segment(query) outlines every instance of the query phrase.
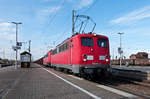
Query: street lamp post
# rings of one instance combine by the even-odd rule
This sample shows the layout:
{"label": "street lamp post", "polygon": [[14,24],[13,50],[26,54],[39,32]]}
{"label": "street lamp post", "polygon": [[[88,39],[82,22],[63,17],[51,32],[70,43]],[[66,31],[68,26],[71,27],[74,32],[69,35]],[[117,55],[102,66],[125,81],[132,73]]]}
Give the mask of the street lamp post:
{"label": "street lamp post", "polygon": [[16,25],[16,57],[15,68],[17,68],[17,62],[18,50],[18,43],[17,45],[18,41],[18,24],[23,24],[20,22],[11,22]]}
{"label": "street lamp post", "polygon": [[28,49],[30,54],[31,48],[31,40],[29,40],[29,48]]}
{"label": "street lamp post", "polygon": [[121,35],[125,33],[119,33],[121,32],[117,33],[120,35],[120,52],[119,50],[120,58],[120,68],[122,64],[122,52],[123,54],[122,45],[122,40]]}

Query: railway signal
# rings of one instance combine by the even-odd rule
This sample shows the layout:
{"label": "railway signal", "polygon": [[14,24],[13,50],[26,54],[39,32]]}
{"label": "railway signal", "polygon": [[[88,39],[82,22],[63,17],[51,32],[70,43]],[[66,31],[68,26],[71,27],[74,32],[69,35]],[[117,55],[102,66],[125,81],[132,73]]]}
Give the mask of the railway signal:
{"label": "railway signal", "polygon": [[17,42],[17,46],[22,46],[22,42]]}
{"label": "railway signal", "polygon": [[15,47],[17,46],[12,46],[12,49],[15,51],[21,49],[21,47],[19,46]]}

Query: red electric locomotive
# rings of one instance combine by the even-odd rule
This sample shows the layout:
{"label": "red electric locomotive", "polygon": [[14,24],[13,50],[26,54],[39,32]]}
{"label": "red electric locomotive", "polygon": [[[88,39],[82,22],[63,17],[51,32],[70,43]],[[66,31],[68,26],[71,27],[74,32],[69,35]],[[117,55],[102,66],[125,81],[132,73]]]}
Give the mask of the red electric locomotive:
{"label": "red electric locomotive", "polygon": [[51,65],[54,67],[59,68],[63,68],[71,71],[76,74],[100,74],[108,71],[110,67],[110,59],[109,46],[109,42],[108,37],[101,35],[99,35],[90,33],[88,34],[77,34],[67,39],[60,44],[52,51],[51,60]]}

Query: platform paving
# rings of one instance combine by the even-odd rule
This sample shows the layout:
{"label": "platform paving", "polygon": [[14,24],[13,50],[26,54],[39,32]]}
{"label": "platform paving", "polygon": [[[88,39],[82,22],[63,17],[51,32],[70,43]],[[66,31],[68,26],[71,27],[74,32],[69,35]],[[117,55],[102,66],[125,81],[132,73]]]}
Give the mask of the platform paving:
{"label": "platform paving", "polygon": [[[14,73],[13,75],[14,71],[10,72],[10,74],[5,74],[2,76],[1,74],[1,76],[3,79],[8,78],[4,75],[7,75],[8,77],[9,78],[5,80],[6,84],[3,82],[0,84],[9,85],[10,83],[11,87],[10,89],[9,87],[5,94],[4,92],[2,98],[5,99],[92,99],[91,97],[83,93],[79,90],[69,85],[56,77],[52,75],[51,75],[39,67],[37,67],[34,65],[33,64],[31,68],[27,68],[19,69],[15,71],[15,75]],[[5,86],[0,89],[7,89],[8,86]]]}
{"label": "platform paving", "polygon": [[[17,68],[19,69],[11,68],[3,70],[0,71],[0,99],[93,99],[92,95],[88,95],[91,94],[92,94],[100,99],[127,99],[127,97],[122,96],[118,94],[112,92],[108,90],[98,87],[97,88],[97,84],[84,80],[80,79],[76,79],[76,78],[60,72],[58,72],[49,68],[47,68],[44,70],[41,66],[36,64],[32,64],[31,67],[32,68]],[[76,85],[81,88],[80,90],[76,87],[69,84],[72,83]],[[61,79],[59,77],[63,77],[62,78],[70,82],[68,83]],[[53,74],[52,74],[46,71],[51,71]],[[89,92],[88,94],[82,90]],[[58,78],[55,74],[57,75],[59,76]]]}

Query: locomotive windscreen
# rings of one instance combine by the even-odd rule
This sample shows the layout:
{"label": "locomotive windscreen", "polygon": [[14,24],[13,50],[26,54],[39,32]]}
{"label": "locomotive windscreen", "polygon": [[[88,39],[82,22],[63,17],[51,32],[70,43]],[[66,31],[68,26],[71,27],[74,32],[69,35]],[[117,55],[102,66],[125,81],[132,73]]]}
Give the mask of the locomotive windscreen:
{"label": "locomotive windscreen", "polygon": [[102,39],[100,38],[96,41],[98,42],[98,46],[101,47],[107,47],[107,40],[106,39]]}
{"label": "locomotive windscreen", "polygon": [[82,37],[81,40],[82,46],[90,46],[88,47],[93,46],[93,39],[90,37]]}

